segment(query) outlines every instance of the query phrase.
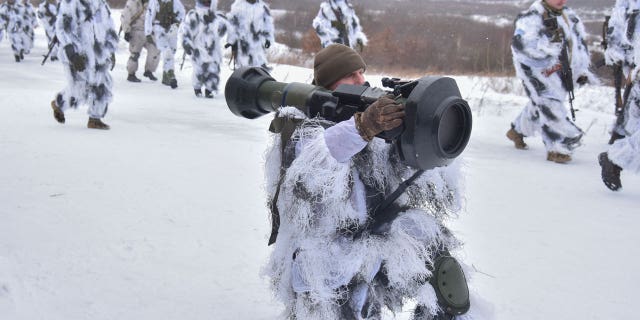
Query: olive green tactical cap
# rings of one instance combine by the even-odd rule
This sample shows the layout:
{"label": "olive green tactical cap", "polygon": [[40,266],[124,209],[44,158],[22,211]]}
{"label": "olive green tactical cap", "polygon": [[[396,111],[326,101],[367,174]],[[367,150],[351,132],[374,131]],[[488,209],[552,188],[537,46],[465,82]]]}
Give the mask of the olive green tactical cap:
{"label": "olive green tactical cap", "polygon": [[349,47],[341,44],[331,44],[318,52],[315,57],[314,62],[314,79],[313,84],[326,88],[345,76],[360,69],[366,69],[366,65],[363,59],[356,51]]}

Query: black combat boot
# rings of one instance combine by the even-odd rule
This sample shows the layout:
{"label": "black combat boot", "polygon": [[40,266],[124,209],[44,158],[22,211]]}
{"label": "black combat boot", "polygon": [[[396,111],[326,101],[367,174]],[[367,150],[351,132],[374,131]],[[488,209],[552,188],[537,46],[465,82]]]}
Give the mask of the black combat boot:
{"label": "black combat boot", "polygon": [[214,97],[212,93],[213,92],[207,89],[205,89],[205,98],[212,98]]}
{"label": "black combat boot", "polygon": [[138,83],[142,81],[134,75],[136,74],[129,74],[127,78],[127,81],[132,82]]}
{"label": "black combat boot", "polygon": [[617,140],[624,138],[625,136],[618,133],[614,131],[611,136],[609,141],[608,142],[609,145],[611,145]]}
{"label": "black combat boot", "polygon": [[620,174],[623,169],[617,165],[610,160],[607,153],[604,152],[599,154],[598,158],[601,169],[601,176],[602,180],[606,187],[613,191],[618,191],[622,187],[621,184]]}
{"label": "black combat boot", "polygon": [[15,58],[15,62],[20,62],[21,60],[20,61],[20,56],[19,55],[15,55],[14,58]]}
{"label": "black combat boot", "polygon": [[202,93],[201,89],[194,89],[194,94],[195,92],[196,97],[201,97],[202,95]]}
{"label": "black combat boot", "polygon": [[157,81],[157,79],[153,74],[151,71],[145,71],[143,75],[144,76],[148,78],[153,81]]}
{"label": "black combat boot", "polygon": [[89,118],[87,126],[88,128],[105,130],[109,130],[110,128],[111,127],[100,120],[102,119],[96,118]]}

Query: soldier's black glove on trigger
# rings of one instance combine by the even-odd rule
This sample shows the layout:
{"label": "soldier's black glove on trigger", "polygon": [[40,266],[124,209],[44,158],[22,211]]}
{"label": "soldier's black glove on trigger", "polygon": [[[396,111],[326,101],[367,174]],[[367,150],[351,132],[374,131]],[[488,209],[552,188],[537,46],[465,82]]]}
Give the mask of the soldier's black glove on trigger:
{"label": "soldier's black glove on trigger", "polygon": [[271,41],[267,40],[266,39],[264,47],[267,49],[270,48],[271,43],[269,42]]}

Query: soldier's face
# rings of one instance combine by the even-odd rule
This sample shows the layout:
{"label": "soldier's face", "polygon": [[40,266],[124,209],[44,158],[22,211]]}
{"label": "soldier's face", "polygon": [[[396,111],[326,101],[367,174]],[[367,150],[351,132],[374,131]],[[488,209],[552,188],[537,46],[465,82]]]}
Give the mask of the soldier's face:
{"label": "soldier's face", "polygon": [[566,4],[567,0],[545,0],[548,5],[557,10],[559,10],[563,8]]}
{"label": "soldier's face", "polygon": [[364,69],[360,69],[358,70],[353,72],[347,75],[340,79],[328,88],[326,88],[330,90],[334,90],[341,84],[360,85],[364,85],[365,81],[364,74]]}

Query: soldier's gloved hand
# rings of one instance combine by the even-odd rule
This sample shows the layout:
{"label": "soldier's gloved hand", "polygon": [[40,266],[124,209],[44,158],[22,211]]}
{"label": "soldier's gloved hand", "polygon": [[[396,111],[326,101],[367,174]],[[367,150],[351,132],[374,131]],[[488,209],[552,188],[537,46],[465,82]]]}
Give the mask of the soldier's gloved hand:
{"label": "soldier's gloved hand", "polygon": [[589,81],[588,77],[586,75],[582,75],[578,77],[576,81],[580,86],[587,84]]}
{"label": "soldier's gloved hand", "polygon": [[153,37],[153,35],[149,34],[151,35],[147,35],[146,38],[147,43],[148,43],[155,46],[155,41]]}
{"label": "soldier's gloved hand", "polygon": [[211,23],[214,19],[214,15],[206,14],[203,17],[203,19],[207,24]]}
{"label": "soldier's gloved hand", "polygon": [[359,112],[354,115],[356,127],[359,133],[364,140],[368,141],[372,140],[375,136],[383,131],[390,130],[399,126],[402,124],[405,114],[403,105],[393,100],[392,97],[387,95],[380,98],[372,104],[363,112]]}
{"label": "soldier's gloved hand", "polygon": [[183,43],[183,48],[184,52],[188,55],[192,55],[193,51],[193,49],[190,45],[185,43],[184,45]]}
{"label": "soldier's gloved hand", "polygon": [[130,42],[131,38],[131,33],[129,32],[125,32],[124,35],[124,39],[126,42]]}
{"label": "soldier's gloved hand", "polygon": [[266,40],[264,46],[266,49],[270,48],[271,44],[269,40]]}
{"label": "soldier's gloved hand", "polygon": [[86,56],[78,54],[75,50],[74,46],[70,44],[64,47],[64,50],[67,57],[70,63],[70,66],[72,70],[79,72],[84,71],[86,67]]}
{"label": "soldier's gloved hand", "polygon": [[237,42],[232,44],[230,43],[225,44],[225,49],[231,47],[232,52],[237,52],[237,48],[238,48]]}
{"label": "soldier's gloved hand", "polygon": [[115,53],[112,53],[110,58],[112,63],[110,70],[111,72],[114,69],[116,64],[116,60]]}

